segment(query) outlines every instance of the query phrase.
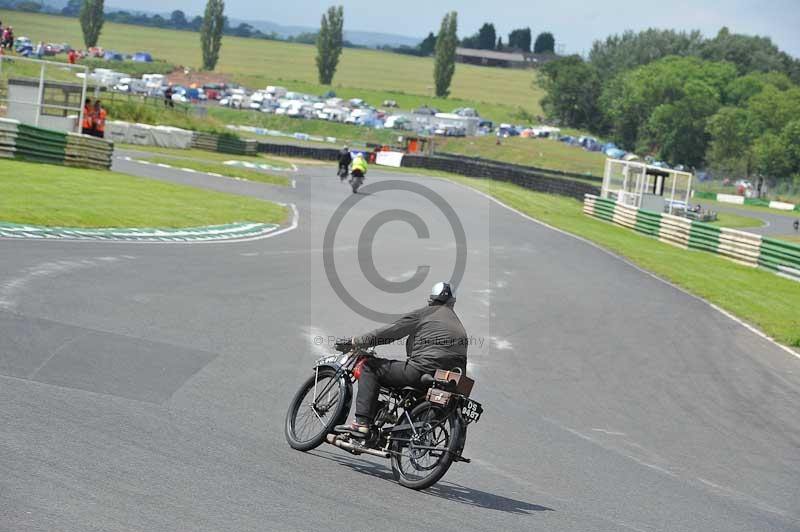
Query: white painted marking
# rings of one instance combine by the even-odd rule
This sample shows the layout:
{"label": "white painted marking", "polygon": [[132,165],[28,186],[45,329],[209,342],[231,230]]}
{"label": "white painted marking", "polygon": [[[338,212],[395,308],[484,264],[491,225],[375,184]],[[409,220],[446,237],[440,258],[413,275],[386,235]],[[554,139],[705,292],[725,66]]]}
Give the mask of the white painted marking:
{"label": "white painted marking", "polygon": [[196,173],[198,172],[194,169],[188,168],[181,168],[182,171],[190,173]]}
{"label": "white painted marking", "polygon": [[217,173],[213,173],[209,172],[208,175],[215,177],[223,177],[222,175]]}
{"label": "white painted marking", "polygon": [[617,436],[625,436],[625,433],[621,432],[611,431],[604,429],[596,428],[592,428],[591,430],[596,432],[600,432],[608,435]]}
{"label": "white painted marking", "polygon": [[167,164],[162,163],[158,163],[157,166],[161,168],[165,168],[170,169],[173,167]]}
{"label": "white painted marking", "polygon": [[434,176],[425,176],[444,181],[465,188],[530,221],[581,241],[625,263],[639,271],[693,298],[702,302],[740,325],[746,329],[784,351],[800,360],[800,353],[789,347],[782,344],[758,329],[713,303],[692,293],[685,289],[660,277],[652,272],[644,269],[627,259],[585,238],[573,234],[530,216],[516,209],[481,191],[460,183],[445,178]]}
{"label": "white painted marking", "polygon": [[774,209],[785,210],[791,211],[795,209],[795,205],[793,204],[777,201],[770,201],[769,207]]}
{"label": "white painted marking", "polygon": [[509,350],[513,349],[511,342],[507,340],[494,337],[490,337],[493,343],[494,347],[498,350]]}
{"label": "white painted marking", "polygon": [[291,188],[296,189],[296,179],[292,178],[294,179],[291,179]]}

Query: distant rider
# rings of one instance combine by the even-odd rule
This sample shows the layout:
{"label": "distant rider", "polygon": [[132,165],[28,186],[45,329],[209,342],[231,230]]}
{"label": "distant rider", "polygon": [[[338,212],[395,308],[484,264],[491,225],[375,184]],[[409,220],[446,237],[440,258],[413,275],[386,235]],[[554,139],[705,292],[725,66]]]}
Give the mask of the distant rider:
{"label": "distant rider", "polygon": [[355,420],[349,425],[340,425],[335,428],[335,432],[346,433],[361,438],[368,437],[375,414],[381,386],[393,387],[418,386],[423,375],[432,374],[438,369],[449,369],[459,368],[463,373],[466,369],[468,336],[453,308],[456,300],[451,286],[445,282],[439,282],[433,287],[426,306],[405,315],[393,323],[337,344],[338,348],[357,347],[371,347],[388,344],[408,336],[405,346],[408,359],[403,361],[372,357],[367,359],[361,370],[356,401]]}
{"label": "distant rider", "polygon": [[351,173],[355,176],[360,177],[365,177],[366,175],[368,166],[366,161],[361,153],[357,153],[352,161]]}
{"label": "distant rider", "polygon": [[338,173],[341,182],[347,177],[349,167],[352,161],[352,157],[348,146],[344,146],[340,151],[338,155]]}

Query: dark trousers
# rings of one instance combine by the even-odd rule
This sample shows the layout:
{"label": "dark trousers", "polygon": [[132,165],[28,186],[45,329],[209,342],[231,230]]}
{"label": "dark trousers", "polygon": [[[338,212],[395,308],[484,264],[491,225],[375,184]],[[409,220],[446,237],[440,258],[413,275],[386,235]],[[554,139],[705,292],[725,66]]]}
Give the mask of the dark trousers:
{"label": "dark trousers", "polygon": [[404,361],[375,358],[369,358],[362,368],[358,384],[358,389],[356,401],[356,417],[365,418],[371,422],[377,412],[375,411],[381,386],[401,388],[405,386],[413,386],[419,384],[423,372]]}

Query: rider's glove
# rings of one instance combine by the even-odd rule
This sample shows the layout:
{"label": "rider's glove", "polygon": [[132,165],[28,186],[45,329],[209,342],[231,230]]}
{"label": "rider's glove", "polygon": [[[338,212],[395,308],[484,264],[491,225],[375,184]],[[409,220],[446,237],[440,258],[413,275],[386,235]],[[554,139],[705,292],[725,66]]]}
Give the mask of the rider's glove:
{"label": "rider's glove", "polygon": [[342,352],[348,351],[353,348],[353,343],[352,338],[341,338],[336,340],[335,349]]}

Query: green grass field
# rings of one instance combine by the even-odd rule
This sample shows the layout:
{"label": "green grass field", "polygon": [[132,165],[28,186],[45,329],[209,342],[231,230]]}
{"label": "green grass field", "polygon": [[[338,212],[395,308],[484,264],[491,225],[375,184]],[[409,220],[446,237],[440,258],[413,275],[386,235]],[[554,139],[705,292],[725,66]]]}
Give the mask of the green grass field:
{"label": "green grass field", "polygon": [[711,210],[715,210],[715,207],[733,207],[739,210],[750,211],[756,213],[760,212],[761,213],[770,214],[792,218],[796,218],[800,219],[800,213],[797,211],[787,211],[751,205],[737,205],[711,200],[695,198],[692,202],[698,202],[711,208]]}
{"label": "green grass field", "polygon": [[603,175],[606,156],[598,152],[592,152],[560,142],[544,139],[514,137],[502,140],[500,146],[496,145],[496,136],[486,136],[482,137],[452,138],[436,138],[436,151],[482,157],[506,162],[601,176]]}
{"label": "green grass field", "polygon": [[755,325],[780,342],[795,347],[800,347],[800,315],[796,312],[800,305],[800,283],[779,277],[768,271],[747,267],[706,252],[681,249],[621,227],[584,215],[581,203],[573,199],[537,193],[511,184],[449,175],[448,179],[476,188],[535,218],[597,243],[608,249],[629,259],[638,265],[698,295]]}
{"label": "green grass field", "polygon": [[0,221],[41,225],[90,228],[120,227],[145,227],[176,228],[242,222],[282,223],[288,216],[287,209],[274,203],[231,194],[227,194],[105,171],[89,170],[5,160],[0,166]]}
{"label": "green grass field", "polygon": [[[314,46],[281,42],[238,38],[225,36],[217,71],[231,75],[234,80],[256,89],[271,84],[280,84],[292,89],[323,93],[331,88],[346,97],[360,97],[377,106],[385,99],[394,99],[407,108],[427,103],[446,111],[463,106],[477,106],[486,117],[501,121],[512,120],[520,108],[533,115],[542,114],[539,102],[543,93],[534,83],[535,73],[529,70],[489,68],[458,64],[451,88],[451,98],[446,100],[431,98],[433,82],[433,60],[365,49],[344,49],[332,87],[318,86],[314,58],[317,50]],[[103,47],[123,52],[149,51],[157,58],[173,64],[196,68],[201,64],[200,39],[197,33],[106,23],[98,43]],[[67,42],[75,46],[83,46],[78,19],[13,11],[0,10],[0,20],[15,27],[16,35],[49,42]],[[433,29],[439,22],[430,22]]]}

